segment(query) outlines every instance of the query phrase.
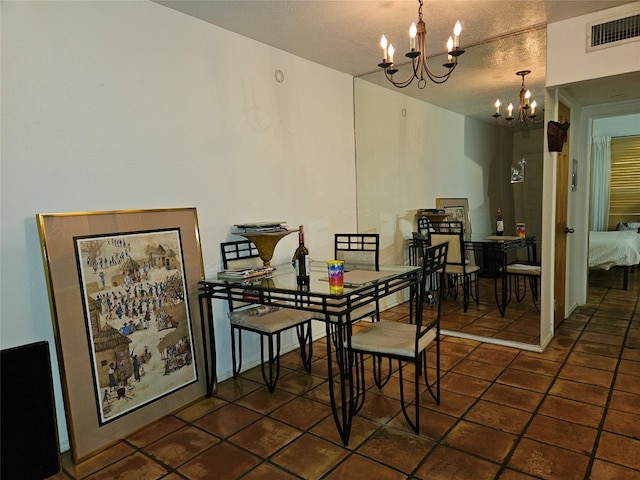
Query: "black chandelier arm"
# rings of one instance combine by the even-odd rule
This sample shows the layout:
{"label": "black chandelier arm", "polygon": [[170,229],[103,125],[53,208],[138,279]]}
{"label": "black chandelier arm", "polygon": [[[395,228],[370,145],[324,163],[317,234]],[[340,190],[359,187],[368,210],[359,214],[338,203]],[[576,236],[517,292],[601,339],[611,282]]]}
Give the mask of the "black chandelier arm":
{"label": "black chandelier arm", "polygon": [[393,77],[394,73],[398,70],[392,65],[384,69],[386,78],[395,86],[399,88],[404,88],[410,85],[414,80],[418,79],[418,88],[423,90],[426,86],[426,80],[424,77],[424,72],[433,83],[439,84],[443,84],[449,79],[457,64],[457,60],[450,66],[448,68],[447,72],[441,75],[436,74],[430,69],[428,64],[426,61],[422,61],[421,57],[418,57],[412,61],[412,72],[409,77],[404,80],[398,81]]}
{"label": "black chandelier arm", "polygon": [[457,59],[454,60],[452,66],[448,67],[447,72],[441,75],[434,73],[430,68],[426,59],[422,62],[424,63],[423,68],[420,70],[426,72],[431,81],[438,84],[441,84],[447,81],[450,77],[452,73],[457,65]]}
{"label": "black chandelier arm", "polygon": [[[389,73],[390,69],[384,69],[385,76],[395,87],[400,88],[405,88],[413,83],[413,82],[417,77],[413,74],[405,80],[401,81],[396,81],[394,78],[394,73]],[[398,70],[393,69],[396,71]]]}
{"label": "black chandelier arm", "polygon": [[528,127],[540,123],[545,120],[543,115],[537,118],[537,115],[531,116],[519,114],[518,116],[513,117],[509,117],[502,119],[500,114],[493,114],[493,116],[496,120],[496,125],[503,127],[517,127],[522,125]]}

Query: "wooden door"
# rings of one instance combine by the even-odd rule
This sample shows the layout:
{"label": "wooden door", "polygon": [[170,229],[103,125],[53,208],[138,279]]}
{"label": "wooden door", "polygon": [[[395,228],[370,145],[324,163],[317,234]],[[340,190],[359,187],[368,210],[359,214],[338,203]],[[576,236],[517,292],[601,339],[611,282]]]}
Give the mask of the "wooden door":
{"label": "wooden door", "polygon": [[[555,240],[554,293],[554,323],[556,329],[563,320],[565,312],[566,268],[567,258],[566,254],[567,236],[568,227],[567,222],[568,183],[569,175],[569,143],[570,129],[567,133],[567,141],[563,146],[563,150],[557,156],[556,210],[555,215]],[[561,123],[570,121],[570,110],[565,104],[559,103],[559,116],[558,121]]]}

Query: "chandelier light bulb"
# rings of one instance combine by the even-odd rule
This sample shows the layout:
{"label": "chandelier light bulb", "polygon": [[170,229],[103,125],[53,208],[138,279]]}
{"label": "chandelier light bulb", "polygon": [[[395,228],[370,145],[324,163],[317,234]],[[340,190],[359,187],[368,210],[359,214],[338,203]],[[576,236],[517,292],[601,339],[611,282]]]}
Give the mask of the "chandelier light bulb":
{"label": "chandelier light bulb", "polygon": [[387,50],[388,42],[385,35],[384,34],[381,36],[380,45],[383,50],[383,59],[386,60],[387,56]]}
{"label": "chandelier light bulb", "polygon": [[459,47],[459,38],[462,29],[460,21],[457,21],[454,27],[454,39],[455,37],[454,43],[454,47],[457,48]]}
{"label": "chandelier light bulb", "polygon": [[389,63],[393,63],[394,61],[394,54],[395,50],[392,44],[389,44],[388,49],[388,61]]}
{"label": "chandelier light bulb", "polygon": [[531,117],[535,116],[535,109],[537,105],[535,99],[531,104],[531,111],[530,115]]}
{"label": "chandelier light bulb", "polygon": [[512,112],[513,114],[513,104],[511,103],[510,102],[507,108],[508,110],[508,117],[506,118],[511,118],[513,117]]}
{"label": "chandelier light bulb", "polygon": [[496,113],[497,114],[499,115],[499,111],[500,109],[501,103],[499,99],[497,99],[495,103]]}
{"label": "chandelier light bulb", "polygon": [[409,31],[410,39],[410,51],[415,51],[416,46],[415,42],[415,38],[417,33],[417,28],[415,22],[413,22],[410,27]]}
{"label": "chandelier light bulb", "polygon": [[[454,43],[454,41],[452,37],[450,36],[447,42],[447,51],[450,54],[453,49]],[[449,59],[451,59],[451,55],[449,55]]]}

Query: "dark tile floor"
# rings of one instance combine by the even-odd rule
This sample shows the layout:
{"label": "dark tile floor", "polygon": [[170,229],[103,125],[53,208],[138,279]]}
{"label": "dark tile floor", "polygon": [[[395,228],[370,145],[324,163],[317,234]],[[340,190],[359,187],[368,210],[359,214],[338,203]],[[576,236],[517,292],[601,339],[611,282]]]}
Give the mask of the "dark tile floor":
{"label": "dark tile floor", "polygon": [[[240,379],[221,382],[216,395],[161,420],[77,466],[70,463],[68,454],[63,455],[64,470],[51,479],[270,479],[324,479],[375,480],[408,479],[570,479],[619,480],[640,478],[640,272],[633,273],[628,292],[620,289],[618,272],[595,272],[591,278],[587,305],[578,309],[559,328],[554,339],[542,354],[450,337],[442,341],[442,401],[439,407],[424,393],[420,435],[413,434],[400,413],[398,382],[395,378],[380,391],[373,385],[367,393],[366,404],[354,421],[350,445],[345,448],[339,440],[328,403],[324,339],[316,343],[312,376],[302,370],[296,351],[283,356],[285,367],[275,393],[269,394],[255,370],[244,373]],[[385,313],[386,318],[404,321],[407,313],[404,304]]]}

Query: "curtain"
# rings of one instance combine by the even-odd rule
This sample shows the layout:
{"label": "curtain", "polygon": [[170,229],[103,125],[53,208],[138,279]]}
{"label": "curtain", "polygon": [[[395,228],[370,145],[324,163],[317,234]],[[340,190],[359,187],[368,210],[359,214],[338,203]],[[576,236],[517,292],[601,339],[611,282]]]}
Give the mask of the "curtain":
{"label": "curtain", "polygon": [[590,222],[590,231],[606,231],[608,228],[608,222],[610,199],[610,181],[611,169],[610,136],[593,137],[592,144],[591,193]]}

